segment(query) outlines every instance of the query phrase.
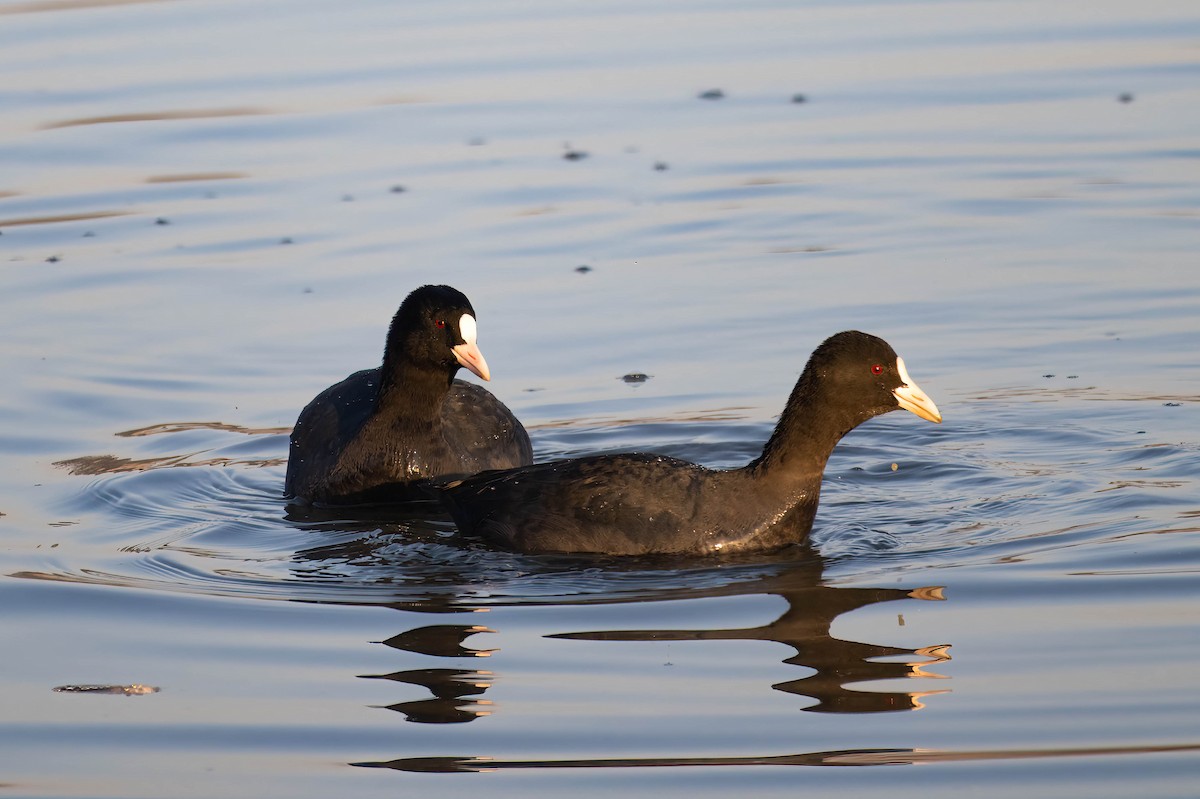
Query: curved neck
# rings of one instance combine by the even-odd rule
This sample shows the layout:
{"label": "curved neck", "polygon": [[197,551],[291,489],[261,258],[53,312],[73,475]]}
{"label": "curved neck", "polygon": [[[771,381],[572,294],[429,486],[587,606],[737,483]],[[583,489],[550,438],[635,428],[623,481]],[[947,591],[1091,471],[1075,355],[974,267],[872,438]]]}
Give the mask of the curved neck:
{"label": "curved neck", "polygon": [[818,485],[832,451],[843,436],[857,425],[874,414],[867,412],[860,414],[847,413],[836,403],[827,400],[825,396],[828,390],[810,369],[806,369],[794,388],[777,425],[766,445],[761,456],[748,466],[763,479],[790,483],[815,481]]}

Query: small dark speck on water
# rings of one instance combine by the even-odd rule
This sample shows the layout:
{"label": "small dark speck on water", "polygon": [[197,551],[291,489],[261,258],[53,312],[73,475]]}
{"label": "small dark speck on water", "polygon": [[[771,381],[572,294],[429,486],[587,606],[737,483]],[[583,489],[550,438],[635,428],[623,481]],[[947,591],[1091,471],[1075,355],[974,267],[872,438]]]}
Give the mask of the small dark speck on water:
{"label": "small dark speck on water", "polygon": [[791,102],[795,104],[802,104],[807,102],[807,97],[803,94],[797,94],[792,95]]}
{"label": "small dark speck on water", "polygon": [[289,245],[294,243],[292,237],[284,237],[280,240],[279,244],[284,245]]}
{"label": "small dark speck on water", "polygon": [[345,194],[341,197],[342,202],[353,202],[355,198],[350,194]]}
{"label": "small dark speck on water", "polygon": [[314,290],[310,287],[304,287],[302,293],[307,294],[312,294]]}
{"label": "small dark speck on water", "polygon": [[587,265],[580,265],[575,267],[574,271],[578,273],[583,274],[589,273],[594,270],[591,266]]}
{"label": "small dark speck on water", "polygon": [[1126,104],[1131,103],[1134,99],[1134,94],[1126,92],[1118,95],[1118,101]]}
{"label": "small dark speck on water", "polygon": [[82,234],[85,238],[91,237],[95,237],[96,234],[92,231],[87,231]]}
{"label": "small dark speck on water", "polygon": [[1078,377],[1078,375],[1071,374],[1073,375],[1067,375],[1067,379],[1077,379]]}
{"label": "small dark speck on water", "polygon": [[724,92],[720,89],[715,88],[700,92],[698,96],[699,99],[710,100],[716,100],[723,99],[725,96]]}
{"label": "small dark speck on water", "polygon": [[588,153],[585,151],[569,149],[562,156],[565,160],[574,161],[582,160],[588,157]]}
{"label": "small dark speck on water", "polygon": [[154,224],[162,226],[168,225],[170,224],[170,220],[164,217],[157,217]]}
{"label": "small dark speck on water", "polygon": [[669,167],[667,163],[662,161],[656,161],[653,167],[655,171],[666,171]]}
{"label": "small dark speck on water", "polygon": [[1183,404],[1180,402],[1169,402],[1171,401],[1163,403],[1165,407],[1179,407]]}
{"label": "small dark speck on water", "polygon": [[620,379],[627,383],[634,384],[642,383],[648,380],[651,376],[647,374],[638,372],[633,372],[624,375]]}
{"label": "small dark speck on water", "polygon": [[61,259],[58,255],[54,255],[47,258],[46,261],[48,263],[58,263]]}
{"label": "small dark speck on water", "polygon": [[473,137],[467,141],[469,146],[482,146],[486,143],[486,139],[482,137]]}
{"label": "small dark speck on water", "polygon": [[1051,378],[1055,377],[1056,375],[1052,373],[1048,373],[1050,374],[1044,374],[1043,377],[1048,379]]}
{"label": "small dark speck on water", "polygon": [[406,187],[397,183],[396,185],[391,186],[389,192],[397,194],[406,192]]}

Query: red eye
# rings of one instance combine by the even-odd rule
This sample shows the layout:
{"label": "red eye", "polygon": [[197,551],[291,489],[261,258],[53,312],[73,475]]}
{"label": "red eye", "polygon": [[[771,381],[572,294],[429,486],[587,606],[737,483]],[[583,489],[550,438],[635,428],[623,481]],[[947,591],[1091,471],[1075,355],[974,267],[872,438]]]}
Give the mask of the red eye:
{"label": "red eye", "polygon": [[445,320],[441,319],[437,319],[435,322],[435,326],[440,329],[445,328],[446,324]]}
{"label": "red eye", "polygon": [[876,364],[871,367],[871,371],[873,375],[879,375],[883,373],[884,367],[880,364]]}

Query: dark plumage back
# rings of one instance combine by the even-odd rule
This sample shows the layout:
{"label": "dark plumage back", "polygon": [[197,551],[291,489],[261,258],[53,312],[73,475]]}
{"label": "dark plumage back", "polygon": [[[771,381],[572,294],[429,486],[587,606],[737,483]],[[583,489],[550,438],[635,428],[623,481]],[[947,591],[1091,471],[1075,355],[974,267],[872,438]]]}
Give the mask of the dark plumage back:
{"label": "dark plumage back", "polygon": [[809,534],[818,504],[823,470],[836,443],[851,428],[871,417],[902,407],[933,422],[942,419],[936,407],[910,379],[902,361],[884,340],[852,330],[830,337],[814,351],[789,398],[779,422],[759,458],[739,469],[715,470],[668,457],[636,453],[578,458],[483,474],[448,485],[441,497],[461,530],[524,552],[593,552],[609,554],[689,553],[697,554],[770,549],[804,541]]}

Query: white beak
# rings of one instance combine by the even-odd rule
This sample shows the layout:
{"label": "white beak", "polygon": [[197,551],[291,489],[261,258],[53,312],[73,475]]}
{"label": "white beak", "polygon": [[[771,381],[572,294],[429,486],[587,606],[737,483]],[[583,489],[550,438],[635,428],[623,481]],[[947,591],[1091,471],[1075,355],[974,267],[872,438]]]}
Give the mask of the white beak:
{"label": "white beak", "polygon": [[922,390],[908,374],[903,359],[897,356],[897,367],[899,375],[904,384],[895,389],[893,393],[901,408],[907,410],[924,419],[937,423],[942,422],[942,417],[936,405]]}
{"label": "white beak", "polygon": [[456,359],[460,364],[485,381],[490,381],[490,371],[482,353],[477,346],[477,325],[475,319],[469,314],[463,314],[460,319],[459,326],[459,333],[464,343],[451,347]]}

